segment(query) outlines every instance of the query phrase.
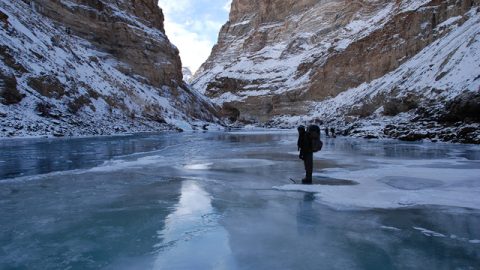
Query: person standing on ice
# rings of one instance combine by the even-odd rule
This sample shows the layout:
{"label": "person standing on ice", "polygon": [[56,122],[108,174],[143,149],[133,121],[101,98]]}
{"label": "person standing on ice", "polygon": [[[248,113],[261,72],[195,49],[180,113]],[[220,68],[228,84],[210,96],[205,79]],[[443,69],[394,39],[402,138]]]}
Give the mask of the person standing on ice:
{"label": "person standing on ice", "polygon": [[332,126],[330,129],[330,133],[331,137],[336,138],[335,130]]}
{"label": "person standing on ice", "polygon": [[306,131],[304,126],[302,125],[300,125],[297,129],[299,136],[297,142],[297,148],[299,152],[299,158],[303,160],[303,153],[302,149],[304,138],[305,140]]}
{"label": "person standing on ice", "polygon": [[309,133],[305,129],[302,125],[297,128],[299,135],[297,143],[298,150],[300,151],[299,158],[303,160],[306,173],[305,177],[302,181],[302,184],[312,184],[313,162],[313,153],[312,140]]}

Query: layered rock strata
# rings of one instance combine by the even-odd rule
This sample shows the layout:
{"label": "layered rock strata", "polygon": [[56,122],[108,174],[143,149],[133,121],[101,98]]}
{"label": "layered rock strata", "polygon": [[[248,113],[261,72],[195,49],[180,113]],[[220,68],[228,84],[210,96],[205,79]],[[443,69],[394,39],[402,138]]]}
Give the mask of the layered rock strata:
{"label": "layered rock strata", "polygon": [[169,42],[163,27],[163,13],[154,0],[114,0],[110,1],[94,0],[24,0],[20,1],[0,0],[0,110],[1,114],[0,135],[9,136],[36,135],[88,135],[143,131],[153,131],[203,126],[208,122],[218,122],[215,106],[183,82],[181,63],[177,48]]}
{"label": "layered rock strata", "polygon": [[[234,0],[228,22],[222,27],[218,42],[209,58],[195,75],[193,85],[223,107],[224,111],[231,119],[270,125],[293,125],[300,122],[318,118],[325,122],[336,121],[346,125],[370,117],[384,117],[391,119],[400,113],[409,113],[412,119],[424,115],[415,110],[425,105],[435,103],[437,118],[431,120],[444,125],[439,119],[449,113],[446,104],[462,93],[478,91],[478,77],[480,73],[459,71],[464,67],[468,70],[479,67],[462,61],[463,57],[470,57],[480,62],[479,56],[471,51],[478,44],[476,31],[480,1],[476,0],[364,1],[342,1],[338,0],[322,1],[244,1]],[[400,73],[405,77],[392,83],[385,79],[383,86],[377,86],[375,95],[361,86],[380,80],[392,72]],[[415,57],[421,58],[420,54],[424,54],[423,59],[411,64],[423,68],[424,63],[429,62],[428,68],[420,75],[411,70],[407,73],[402,67]],[[440,47],[428,47],[441,40],[450,49],[447,54],[439,53]],[[403,100],[407,96],[415,100],[415,106]],[[457,38],[447,36],[458,29]],[[414,82],[406,83],[413,75],[418,76]],[[353,97],[343,93],[357,91]],[[455,72],[464,72],[464,76],[459,76]],[[451,56],[458,56],[455,62]]]}

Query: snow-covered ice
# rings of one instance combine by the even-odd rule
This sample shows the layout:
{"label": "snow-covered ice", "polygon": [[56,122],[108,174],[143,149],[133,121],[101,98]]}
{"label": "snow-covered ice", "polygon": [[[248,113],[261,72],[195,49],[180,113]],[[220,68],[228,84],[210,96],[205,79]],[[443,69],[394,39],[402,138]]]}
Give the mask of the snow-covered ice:
{"label": "snow-covered ice", "polygon": [[436,160],[386,160],[382,158],[369,158],[370,167],[352,171],[347,169],[339,171],[336,167],[332,172],[327,169],[323,170],[322,175],[336,179],[346,179],[358,182],[360,185],[342,186],[342,187],[322,185],[303,186],[292,185],[278,186],[279,190],[296,190],[313,192],[317,193],[317,197],[324,202],[337,206],[379,208],[405,207],[415,205],[445,205],[480,209],[480,184],[479,180],[480,170],[477,163],[473,163],[471,168],[467,170],[462,166],[466,163],[464,159]]}

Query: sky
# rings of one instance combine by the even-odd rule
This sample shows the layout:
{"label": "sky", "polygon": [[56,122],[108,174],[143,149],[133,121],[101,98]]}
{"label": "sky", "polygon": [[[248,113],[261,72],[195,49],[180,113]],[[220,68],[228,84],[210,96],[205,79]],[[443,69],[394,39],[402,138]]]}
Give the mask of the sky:
{"label": "sky", "polygon": [[212,48],[216,44],[220,27],[227,22],[231,3],[231,0],[159,0],[159,5],[163,11],[165,19],[165,30],[167,35],[170,40],[179,50],[183,66],[189,68],[194,73],[209,56]]}

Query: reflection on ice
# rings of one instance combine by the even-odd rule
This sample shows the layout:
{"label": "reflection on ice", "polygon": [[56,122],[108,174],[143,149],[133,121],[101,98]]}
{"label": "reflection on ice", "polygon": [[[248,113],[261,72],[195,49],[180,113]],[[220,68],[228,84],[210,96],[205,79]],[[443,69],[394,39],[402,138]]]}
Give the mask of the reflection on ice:
{"label": "reflection on ice", "polygon": [[185,169],[190,170],[207,170],[214,164],[212,163],[203,163],[199,164],[188,164],[184,166]]}
{"label": "reflection on ice", "polygon": [[256,167],[268,166],[275,165],[273,161],[262,159],[223,159],[221,160],[212,160],[211,162],[203,163],[197,163],[187,164],[183,166],[184,169],[191,170],[218,170],[241,169],[246,169]]}
{"label": "reflection on ice", "polygon": [[218,215],[214,210],[211,204],[211,196],[199,186],[197,182],[193,181],[186,181],[182,183],[180,202],[175,206],[175,211],[168,216],[165,222],[165,228],[159,232],[159,239],[162,241],[156,246],[159,250],[155,264],[154,269],[234,269],[233,259],[229,245],[228,233],[218,223]]}

